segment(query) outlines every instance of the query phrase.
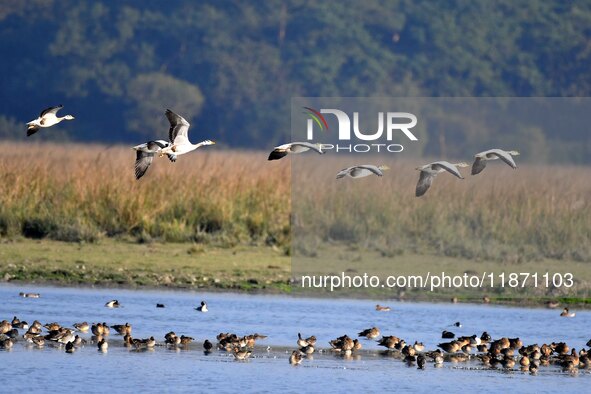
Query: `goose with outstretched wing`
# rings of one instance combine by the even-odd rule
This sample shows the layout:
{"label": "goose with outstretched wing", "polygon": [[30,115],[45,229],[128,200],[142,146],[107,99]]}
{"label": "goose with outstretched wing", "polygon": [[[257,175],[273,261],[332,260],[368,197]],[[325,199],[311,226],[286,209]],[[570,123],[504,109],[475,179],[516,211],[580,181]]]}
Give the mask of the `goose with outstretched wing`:
{"label": "goose with outstretched wing", "polygon": [[340,179],[348,176],[352,178],[360,178],[372,175],[375,175],[379,177],[383,177],[383,171],[390,169],[387,165],[382,165],[378,166],[366,164],[364,165],[358,165],[346,168],[338,172],[335,179]]}
{"label": "goose with outstretched wing", "polygon": [[177,156],[188,153],[202,146],[213,145],[216,143],[210,140],[205,140],[196,144],[191,143],[188,137],[188,131],[191,124],[181,116],[168,109],[167,108],[165,114],[170,123],[169,134],[169,138],[170,144],[159,151],[160,157],[167,155],[172,155]]}
{"label": "goose with outstretched wing", "polygon": [[510,150],[512,151],[507,151],[500,149],[491,149],[489,150],[478,153],[474,156],[475,160],[472,166],[471,174],[476,175],[483,171],[486,166],[487,161],[500,159],[512,168],[516,170],[517,166],[512,156],[520,155],[518,151]]}
{"label": "goose with outstretched wing", "polygon": [[58,111],[63,108],[63,105],[59,105],[57,106],[49,107],[41,112],[38,118],[31,121],[27,123],[27,136],[30,136],[36,133],[41,128],[47,128],[57,124],[64,120],[71,120],[76,119],[71,115],[66,115],[63,117],[58,117],[57,114]]}
{"label": "goose with outstretched wing", "polygon": [[[136,151],[135,172],[136,180],[139,180],[146,172],[152,163],[155,154],[160,152],[160,150],[170,146],[170,142],[163,140],[154,140],[132,147],[132,149]],[[176,160],[176,155],[168,154],[168,158],[173,162],[177,161]]]}
{"label": "goose with outstretched wing", "polygon": [[278,160],[286,156],[290,153],[299,154],[311,150],[313,150],[320,154],[326,153],[321,149],[323,148],[322,144],[318,143],[315,144],[306,142],[292,142],[278,146],[273,149],[268,158],[269,161],[274,160]]}
{"label": "goose with outstretched wing", "polygon": [[425,194],[430,187],[435,177],[440,173],[446,171],[461,179],[464,179],[457,167],[466,167],[470,166],[466,163],[462,162],[453,164],[446,161],[437,161],[426,165],[415,168],[420,171],[420,175],[418,183],[417,183],[415,195],[419,197]]}

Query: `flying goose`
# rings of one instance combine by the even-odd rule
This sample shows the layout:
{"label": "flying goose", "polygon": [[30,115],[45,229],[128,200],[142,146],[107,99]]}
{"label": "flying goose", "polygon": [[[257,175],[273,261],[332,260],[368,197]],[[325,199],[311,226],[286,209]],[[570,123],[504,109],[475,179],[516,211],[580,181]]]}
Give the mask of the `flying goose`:
{"label": "flying goose", "polygon": [[320,154],[326,153],[321,149],[323,148],[322,144],[318,143],[315,144],[306,142],[292,142],[275,147],[274,149],[270,154],[268,158],[269,161],[274,160],[278,160],[284,157],[289,153],[293,153],[297,154],[305,152],[309,150],[313,150]]}
{"label": "flying goose", "polygon": [[42,111],[37,119],[31,121],[27,123],[27,136],[30,136],[34,134],[41,128],[45,128],[50,127],[59,123],[64,120],[71,120],[76,119],[71,115],[66,115],[63,117],[58,117],[57,112],[64,106],[60,104],[60,105],[48,108]]}
{"label": "flying goose", "polygon": [[478,153],[474,156],[475,160],[472,166],[471,174],[476,175],[483,171],[486,166],[487,161],[500,159],[515,170],[517,166],[512,157],[519,155],[519,151],[507,151],[499,149],[492,149]]}
{"label": "flying goose", "polygon": [[440,173],[446,171],[461,179],[464,179],[457,167],[466,167],[469,165],[463,162],[454,164],[445,161],[437,161],[426,165],[415,168],[420,171],[420,177],[416,187],[416,196],[419,197],[425,194],[431,185],[435,177]]}
{"label": "flying goose", "polygon": [[188,134],[190,123],[181,116],[173,112],[168,108],[165,113],[170,123],[169,136],[170,145],[159,150],[160,158],[166,154],[176,156],[188,153],[202,146],[213,145],[216,143],[210,140],[205,140],[197,144],[193,144],[189,141]]}
{"label": "flying goose", "polygon": [[[147,171],[153,160],[154,154],[160,152],[164,148],[170,147],[170,142],[163,140],[154,140],[132,147],[132,149],[136,151],[135,172],[136,180],[139,180]],[[176,154],[169,153],[167,156],[171,162],[176,162]]]}
{"label": "flying goose", "polygon": [[383,176],[383,171],[390,169],[385,165],[376,166],[367,164],[365,165],[358,165],[346,168],[338,172],[335,179],[340,179],[344,177],[348,176],[352,178],[360,178],[368,176],[374,174],[380,177]]}

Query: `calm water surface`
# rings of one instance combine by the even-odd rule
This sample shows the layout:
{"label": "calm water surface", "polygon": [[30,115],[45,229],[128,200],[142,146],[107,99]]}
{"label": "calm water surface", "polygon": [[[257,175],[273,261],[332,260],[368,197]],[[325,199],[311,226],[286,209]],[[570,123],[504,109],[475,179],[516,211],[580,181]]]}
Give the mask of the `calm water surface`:
{"label": "calm water surface", "polygon": [[[39,349],[26,345],[22,340],[9,351],[0,350],[1,381],[0,392],[13,392],[17,390],[53,392],[70,391],[103,392],[107,391],[186,392],[213,390],[224,392],[296,392],[309,391],[344,392],[464,390],[470,387],[487,392],[504,390],[547,392],[578,390],[585,391],[591,382],[589,372],[580,370],[574,377],[554,367],[542,367],[536,377],[516,370],[509,372],[482,369],[478,362],[447,364],[437,370],[430,364],[424,372],[399,360],[380,356],[375,341],[364,341],[359,357],[348,361],[329,354],[317,354],[298,368],[288,365],[288,349],[294,348],[297,333],[317,336],[319,347],[328,346],[328,340],[344,334],[352,336],[363,329],[378,325],[384,335],[395,335],[409,342],[421,341],[430,349],[435,349],[443,329],[447,329],[459,335],[473,335],[488,331],[495,339],[504,336],[521,338],[525,344],[558,341],[564,341],[578,350],[591,338],[591,312],[579,311],[574,319],[560,318],[557,310],[520,308],[485,305],[410,303],[389,302],[394,311],[380,314],[373,309],[377,301],[339,300],[190,292],[63,288],[0,285],[0,319],[11,320],[14,315],[30,323],[36,319],[44,323],[55,321],[65,326],[82,321],[121,324],[128,322],[133,325],[133,337],[144,338],[152,335],[161,342],[168,330],[193,337],[198,341],[187,350],[173,350],[159,346],[153,351],[131,351],[121,345],[121,337],[113,334],[108,338],[111,345],[107,353],[99,353],[94,345],[88,345],[69,355],[55,345]],[[258,343],[252,358],[246,362],[236,362],[225,351],[205,355],[200,349],[204,338],[214,342],[218,332],[234,332],[242,336],[256,332],[270,336]],[[207,301],[210,311],[201,314],[193,309],[202,299]],[[20,298],[19,291],[39,292],[43,296],[38,299]],[[112,310],[103,306],[109,299],[118,299],[123,307]],[[462,323],[461,329],[450,325],[457,321]],[[164,303],[166,308],[155,308],[156,303]]]}

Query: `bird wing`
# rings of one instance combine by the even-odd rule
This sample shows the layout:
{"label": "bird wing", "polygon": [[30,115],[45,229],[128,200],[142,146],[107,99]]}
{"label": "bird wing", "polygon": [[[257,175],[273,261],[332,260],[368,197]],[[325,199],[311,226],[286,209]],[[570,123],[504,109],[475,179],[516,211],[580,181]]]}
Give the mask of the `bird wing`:
{"label": "bird wing", "polygon": [[483,170],[486,166],[487,160],[477,157],[474,162],[472,166],[471,175],[476,175],[483,171]]}
{"label": "bird wing", "polygon": [[268,158],[269,161],[274,160],[278,160],[284,157],[288,154],[286,150],[282,150],[275,148],[270,154]]}
{"label": "bird wing", "polygon": [[348,175],[354,167],[350,167],[343,169],[337,173],[336,178],[336,179],[340,179]]}
{"label": "bird wing", "polygon": [[292,143],[291,144],[291,148],[289,148],[293,150],[293,147],[303,147],[314,150],[315,151],[320,154],[324,154],[325,152],[316,144],[314,144],[306,142],[294,142]]}
{"label": "bird wing", "polygon": [[32,125],[27,128],[27,137],[28,137],[34,134],[38,131],[39,131],[40,127],[35,125]]}
{"label": "bird wing", "polygon": [[431,185],[435,175],[430,174],[424,171],[421,171],[419,179],[416,187],[416,191],[415,193],[416,197],[420,197],[420,196],[424,195]]}
{"label": "bird wing", "polygon": [[153,152],[146,152],[138,150],[136,154],[135,169],[135,177],[139,180],[146,172],[151,164],[153,160],[154,154]]}
{"label": "bird wing", "polygon": [[512,157],[508,152],[502,150],[498,150],[496,149],[492,151],[489,154],[496,156],[507,164],[514,169],[518,168]]}
{"label": "bird wing", "polygon": [[50,113],[53,113],[53,115],[56,115],[58,111],[62,108],[63,108],[63,105],[59,104],[61,105],[50,107],[46,109],[41,112],[39,117],[41,117],[41,118]]}
{"label": "bird wing", "polygon": [[[182,144],[181,142],[184,140],[188,141],[188,130],[191,124],[181,116],[167,109],[165,114],[168,119],[170,124],[169,135],[169,140],[176,144]],[[180,140],[177,143],[177,138]]]}
{"label": "bird wing", "polygon": [[355,167],[362,169],[366,169],[370,171],[378,176],[383,176],[383,172],[376,166],[372,165],[359,165]]}
{"label": "bird wing", "polygon": [[448,172],[461,179],[463,179],[463,177],[455,165],[445,161],[440,161],[432,164],[432,168],[437,170],[438,169],[442,169]]}

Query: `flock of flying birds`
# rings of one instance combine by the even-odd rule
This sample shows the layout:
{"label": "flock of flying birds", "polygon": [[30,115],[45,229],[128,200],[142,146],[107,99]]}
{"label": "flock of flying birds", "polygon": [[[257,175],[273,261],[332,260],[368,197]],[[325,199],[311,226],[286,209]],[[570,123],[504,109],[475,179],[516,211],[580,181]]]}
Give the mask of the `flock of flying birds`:
{"label": "flock of flying birds", "polygon": [[[188,137],[190,123],[181,116],[168,109],[165,114],[170,124],[168,141],[164,140],[152,140],[131,148],[136,151],[135,172],[136,179],[140,179],[148,170],[156,154],[160,157],[167,156],[171,162],[175,162],[178,156],[185,154],[204,146],[216,144],[209,139],[195,144],[191,143]],[[460,179],[464,179],[458,168],[470,166],[466,162],[452,163],[445,161],[436,161],[416,168],[420,173],[415,193],[417,197],[424,195],[430,187],[435,177],[442,172],[448,172]],[[471,174],[476,175],[483,171],[488,161],[500,159],[512,168],[518,168],[513,158],[520,153],[514,150],[508,151],[500,149],[491,149],[475,154]],[[297,154],[313,150],[320,154],[326,153],[323,144],[319,143],[299,142],[293,142],[274,147],[267,160],[278,160],[290,154]],[[58,111],[64,107],[60,105],[44,109],[38,118],[28,123],[27,136],[33,135],[41,128],[47,128],[57,124],[64,120],[73,120],[75,116],[69,115],[62,117],[57,116]],[[343,169],[337,173],[336,179],[340,179],[345,177],[358,178],[374,175],[381,177],[384,171],[390,168],[385,165],[362,164],[353,166]]]}

